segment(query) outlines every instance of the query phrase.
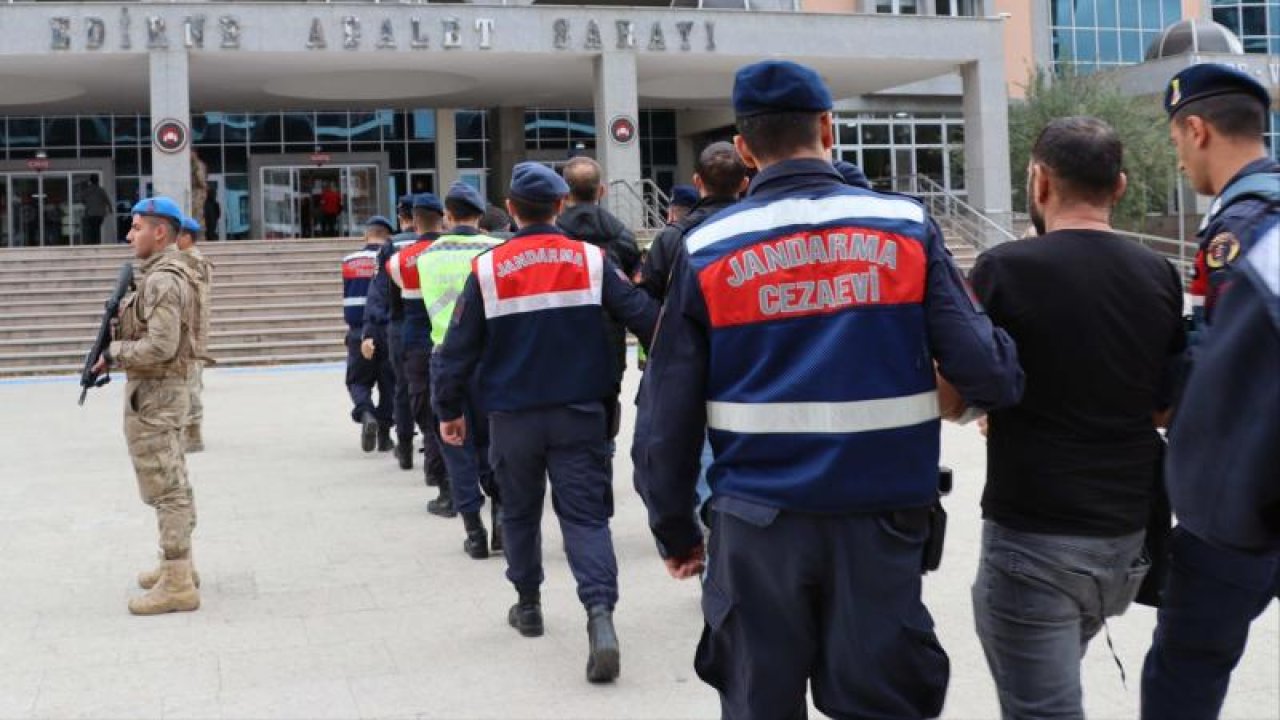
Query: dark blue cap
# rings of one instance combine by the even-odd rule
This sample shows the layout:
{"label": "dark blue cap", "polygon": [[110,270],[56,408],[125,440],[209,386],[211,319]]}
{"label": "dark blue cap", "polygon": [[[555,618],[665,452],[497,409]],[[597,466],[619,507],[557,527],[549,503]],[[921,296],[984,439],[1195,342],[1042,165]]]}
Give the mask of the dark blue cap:
{"label": "dark blue cap", "polygon": [[1215,63],[1203,63],[1186,68],[1173,77],[1164,94],[1164,109],[1171,117],[1178,111],[1193,102],[1211,97],[1229,94],[1244,94],[1257,99],[1266,111],[1271,105],[1271,99],[1266,88],[1254,77],[1234,67]]}
{"label": "dark blue cap", "polygon": [[734,112],[739,117],[785,112],[822,112],[832,109],[833,103],[830,93],[820,76],[813,69],[789,61],[767,60],[742,67],[736,74],[732,96]]}
{"label": "dark blue cap", "polygon": [[692,207],[697,204],[699,198],[697,190],[693,186],[681,184],[672,187],[670,204],[677,206]]}
{"label": "dark blue cap", "polygon": [[847,185],[865,188],[870,188],[869,180],[862,169],[853,163],[844,160],[840,160],[833,163],[834,168],[842,177]]}
{"label": "dark blue cap", "polygon": [[170,198],[160,196],[144,199],[133,206],[131,214],[166,218],[173,221],[176,225],[181,226],[185,216],[178,204]]}
{"label": "dark blue cap", "polygon": [[410,213],[413,207],[414,199],[414,195],[408,194],[400,197],[397,203],[397,212],[406,215]]}
{"label": "dark blue cap", "polygon": [[450,187],[446,196],[446,200],[460,201],[471,207],[476,215],[482,215],[486,208],[485,202],[476,189],[470,185],[460,181],[456,181]]}
{"label": "dark blue cap", "polygon": [[444,208],[440,199],[435,194],[428,192],[413,195],[412,209],[426,209],[438,213],[443,214]]}
{"label": "dark blue cap", "polygon": [[509,192],[512,197],[531,202],[545,203],[553,202],[566,196],[570,190],[561,176],[545,165],[535,162],[523,162],[516,165],[513,169]]}
{"label": "dark blue cap", "polygon": [[181,222],[181,231],[188,232],[194,234],[201,232],[202,228],[199,222],[190,217],[184,217]]}
{"label": "dark blue cap", "polygon": [[367,219],[365,223],[366,227],[380,226],[385,228],[390,232],[394,233],[395,229],[390,221],[386,218],[378,214]]}

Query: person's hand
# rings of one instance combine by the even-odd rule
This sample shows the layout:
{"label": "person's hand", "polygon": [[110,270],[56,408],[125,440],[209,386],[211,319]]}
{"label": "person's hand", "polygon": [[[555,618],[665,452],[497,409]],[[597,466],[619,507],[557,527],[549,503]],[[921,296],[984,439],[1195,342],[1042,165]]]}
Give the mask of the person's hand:
{"label": "person's hand", "polygon": [[983,437],[988,437],[989,420],[987,415],[983,415],[977,419],[978,429]]}
{"label": "person's hand", "polygon": [[441,438],[445,443],[454,446],[462,446],[465,441],[467,431],[465,417],[460,417],[453,420],[440,422],[439,427]]}
{"label": "person's hand", "polygon": [[362,341],[360,348],[361,355],[367,360],[372,360],[376,351],[376,345],[373,338],[367,338]]}
{"label": "person's hand", "polygon": [[100,355],[90,370],[95,376],[99,376],[105,373],[108,366],[104,356]]}
{"label": "person's hand", "polygon": [[672,557],[664,560],[667,569],[672,578],[682,580],[700,576],[706,567],[704,543],[699,543],[685,557]]}
{"label": "person's hand", "polygon": [[940,375],[936,373],[939,413],[944,420],[955,421],[964,415],[966,408],[966,404],[963,398],[953,385]]}

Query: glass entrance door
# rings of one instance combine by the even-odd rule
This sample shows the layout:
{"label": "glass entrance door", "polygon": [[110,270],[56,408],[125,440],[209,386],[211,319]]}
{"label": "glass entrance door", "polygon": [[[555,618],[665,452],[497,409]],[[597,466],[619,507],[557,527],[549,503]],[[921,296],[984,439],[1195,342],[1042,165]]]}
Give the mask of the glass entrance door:
{"label": "glass entrance door", "polygon": [[[84,221],[87,195],[92,184],[101,185],[101,173],[94,171],[57,172],[0,174],[0,245],[11,247],[30,247],[83,244],[85,240]],[[101,203],[104,214],[109,214],[107,204]]]}
{"label": "glass entrance door", "polygon": [[378,169],[372,165],[337,165],[320,167],[276,166],[261,168],[261,203],[264,237],[268,239],[292,238],[343,237],[359,235],[362,221],[377,212],[379,207]]}

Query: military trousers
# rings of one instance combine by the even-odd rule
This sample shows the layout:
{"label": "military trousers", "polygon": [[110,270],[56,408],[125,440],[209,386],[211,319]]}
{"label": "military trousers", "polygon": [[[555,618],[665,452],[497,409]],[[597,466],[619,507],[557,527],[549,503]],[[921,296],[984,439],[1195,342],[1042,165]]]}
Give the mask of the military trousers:
{"label": "military trousers", "polygon": [[576,579],[579,599],[585,607],[603,605],[613,609],[618,599],[617,566],[609,524],[613,511],[612,472],[605,406],[600,402],[514,412],[494,412],[490,414],[490,459],[503,504],[504,549],[508,565],[507,576],[519,592],[535,592],[544,580],[541,552],[541,522],[548,477],[552,488],[552,506],[558,518],[571,571]]}
{"label": "military trousers", "polygon": [[414,420],[410,405],[408,379],[405,367],[405,357],[404,348],[400,338],[400,328],[399,321],[393,321],[384,334],[374,338],[376,345],[384,345],[388,348],[394,379],[393,410],[393,419],[399,444],[412,446]]}
{"label": "military trousers", "polygon": [[156,510],[160,547],[166,559],[182,559],[190,554],[192,532],[196,525],[196,512],[192,490],[188,478],[181,433],[189,411],[189,393],[185,377],[161,379],[130,379],[126,385],[124,423],[126,441],[135,472],[142,501]]}
{"label": "military trousers", "polygon": [[[365,411],[374,414],[380,426],[389,427],[393,421],[393,398],[395,390],[395,376],[391,366],[389,349],[375,339],[375,354],[372,360],[365,359],[360,351],[361,339],[359,330],[350,328],[346,337],[347,361],[345,382],[353,405],[351,416],[354,421],[361,422]],[[378,397],[376,405],[372,396],[376,387]]]}
{"label": "military trousers", "polygon": [[448,483],[448,475],[441,449],[441,443],[438,424],[431,406],[430,361],[431,349],[413,347],[404,349],[404,366],[410,405],[411,418],[417,425],[423,436],[424,472],[429,484]]}
{"label": "military trousers", "polygon": [[694,659],[698,676],[719,691],[724,719],[787,720],[806,717],[806,690],[811,684],[815,706],[828,717],[840,719],[919,720],[940,715],[949,679],[949,661],[933,630],[933,621],[921,598],[921,567],[928,530],[927,510],[840,515],[816,515],[784,511],[713,496],[708,572],[703,589],[704,630]]}
{"label": "military trousers", "polygon": [[489,461],[489,430],[483,416],[469,400],[477,395],[473,391],[468,399],[464,412],[467,429],[463,445],[455,446],[441,442],[440,447],[450,484],[455,507],[459,513],[480,512],[484,503],[483,491],[493,496],[493,474]]}
{"label": "military trousers", "polygon": [[186,382],[189,401],[189,409],[184,427],[198,427],[202,424],[203,416],[203,404],[202,400],[203,384],[203,362],[196,360],[192,360]]}

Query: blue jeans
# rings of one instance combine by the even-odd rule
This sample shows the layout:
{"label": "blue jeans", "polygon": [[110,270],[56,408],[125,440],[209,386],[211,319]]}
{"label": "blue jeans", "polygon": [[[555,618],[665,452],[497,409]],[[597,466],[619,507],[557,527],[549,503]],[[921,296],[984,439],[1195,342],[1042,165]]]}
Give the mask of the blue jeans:
{"label": "blue jeans", "polygon": [[1218,718],[1232,673],[1244,650],[1251,624],[1270,604],[1273,598],[1280,597],[1280,554],[1255,555],[1211,545],[1180,526],[1172,531],[1169,544],[1171,558],[1168,584],[1159,613],[1153,644],[1145,660],[1142,685],[1142,717],[1148,720],[1212,720]]}
{"label": "blue jeans", "polygon": [[976,628],[996,686],[1004,720],[1084,720],[1079,664],[1091,639],[1102,629],[1106,618],[1123,613],[1135,596],[1151,564],[1143,554],[1144,531],[1118,537],[1090,537],[1037,534],[1014,531],[989,520],[984,522],[980,567],[972,591]]}

